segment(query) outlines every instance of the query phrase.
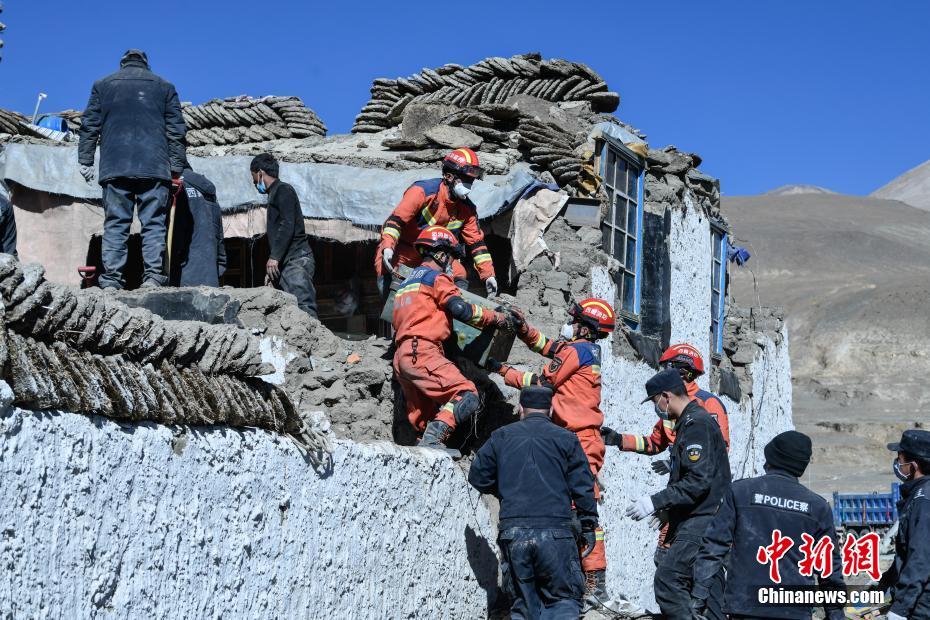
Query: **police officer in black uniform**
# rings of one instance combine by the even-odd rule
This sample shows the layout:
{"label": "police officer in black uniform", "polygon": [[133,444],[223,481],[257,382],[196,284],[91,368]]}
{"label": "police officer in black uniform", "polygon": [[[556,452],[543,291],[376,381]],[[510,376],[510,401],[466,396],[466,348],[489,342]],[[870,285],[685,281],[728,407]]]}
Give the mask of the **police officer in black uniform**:
{"label": "police officer in black uniform", "polygon": [[[536,618],[579,618],[584,592],[584,581],[579,554],[586,555],[594,548],[598,522],[597,507],[594,497],[594,479],[586,456],[576,435],[551,421],[552,389],[532,385],[523,389],[520,396],[521,421],[496,430],[478,452],[470,468],[468,480],[479,492],[493,494],[500,499],[499,523],[503,589],[514,597],[510,616],[513,620]],[[579,534],[573,527],[572,502],[581,525]]]}
{"label": "police officer in black uniform", "polygon": [[717,512],[721,499],[731,480],[727,449],[718,424],[698,403],[689,397],[679,372],[673,368],[656,373],[646,384],[647,397],[643,402],[653,400],[658,414],[676,422],[675,431],[676,439],[670,450],[670,475],[667,488],[655,494],[643,496],[628,507],[625,513],[637,521],[655,513],[660,522],[667,519],[669,526],[666,540],[671,544],[657,567],[654,582],[655,597],[665,617],[678,619],[691,617],[691,592],[693,581],[693,565],[705,531]]}
{"label": "police officer in black uniform", "polygon": [[930,617],[930,431],[912,429],[904,432],[900,442],[888,444],[888,448],[898,454],[893,464],[894,474],[901,480],[901,500],[898,504],[898,530],[895,540],[895,556],[893,564],[882,576],[880,583],[882,589],[891,588],[892,604],[886,617],[890,620],[916,620]]}
{"label": "police officer in black uniform", "polygon": [[[783,536],[791,538],[793,545],[778,562],[782,586],[815,585],[815,576],[801,576],[798,562],[803,558],[801,548],[804,532],[818,542],[826,535],[833,543],[832,557],[833,573],[821,581],[821,586],[840,590],[845,589],[839,547],[833,522],[832,512],[826,500],[797,482],[811,460],[812,444],[809,437],[797,431],[787,431],[775,437],[764,447],[766,475],[734,482],[725,494],[721,507],[706,534],[694,567],[693,607],[697,614],[702,614],[708,598],[708,579],[717,573],[729,552],[727,579],[723,608],[730,618],[778,618],[811,620],[811,607],[778,607],[759,604],[758,587],[768,584],[777,587],[770,579],[769,564],[760,563],[757,558],[758,549],[772,544],[773,530],[779,529]],[[828,620],[840,620],[846,617],[841,606],[825,607]]]}

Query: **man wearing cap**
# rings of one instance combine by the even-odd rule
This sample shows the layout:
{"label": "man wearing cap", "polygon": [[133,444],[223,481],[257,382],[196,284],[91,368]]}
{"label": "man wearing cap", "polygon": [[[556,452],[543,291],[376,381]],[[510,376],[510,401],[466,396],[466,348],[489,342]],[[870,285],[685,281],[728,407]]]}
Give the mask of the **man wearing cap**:
{"label": "man wearing cap", "polygon": [[[166,242],[166,220],[169,192],[173,179],[178,180],[185,161],[185,127],[177,92],[173,85],[150,71],[146,54],[140,50],[129,50],[122,57],[118,71],[94,83],[86,109],[82,115],[78,153],[81,174],[89,184],[97,176],[102,187],[105,213],[102,253],[104,272],[98,280],[102,288],[124,288],[123,271],[127,261],[127,246],[134,210],[137,209],[141,227],[144,270],[142,286],[165,285],[164,261]],[[95,149],[100,146],[99,176],[94,171]]]}
{"label": "man wearing cap", "polygon": [[[513,598],[511,616],[514,620],[533,618],[577,618],[581,611],[584,583],[579,557],[579,548],[584,555],[594,547],[598,516],[594,493],[594,479],[585,454],[576,435],[552,422],[552,391],[545,387],[533,386],[522,389],[520,397],[520,421],[497,429],[478,452],[469,472],[469,482],[481,492],[495,495],[500,501],[499,526],[503,587]],[[573,501],[581,524],[579,536],[573,526]]]}
{"label": "man wearing cap", "polygon": [[[725,493],[720,509],[708,529],[694,565],[693,609],[697,615],[703,614],[708,601],[710,579],[718,573],[729,552],[728,571],[723,608],[730,618],[811,618],[811,606],[792,607],[764,605],[759,602],[758,588],[767,584],[773,587],[814,586],[816,577],[821,587],[837,590],[845,590],[841,571],[842,563],[831,508],[822,497],[806,488],[799,481],[811,459],[812,443],[807,435],[793,430],[779,434],[765,446],[765,475],[734,482]],[[834,571],[824,579],[815,571],[813,576],[801,575],[798,563],[803,557],[801,550],[807,536],[816,543],[826,537],[833,542],[832,559]],[[777,585],[770,579],[770,564],[757,561],[759,549],[772,545],[775,529],[794,543],[777,562],[781,581]],[[824,607],[828,620],[845,619],[842,605]]]}
{"label": "man wearing cap", "polygon": [[900,488],[901,498],[898,504],[898,531],[895,538],[895,555],[893,565],[881,576],[880,588],[891,590],[892,604],[886,618],[894,620],[930,618],[930,431],[912,429],[904,432],[899,442],[888,444],[889,450],[898,453],[892,465],[895,475],[902,483]]}
{"label": "man wearing cap", "polygon": [[713,518],[731,478],[726,446],[718,424],[700,405],[689,397],[680,374],[676,369],[666,369],[653,376],[646,384],[647,397],[643,402],[651,401],[675,423],[675,442],[670,448],[670,475],[666,489],[651,495],[645,495],[629,505],[625,514],[638,521],[656,513],[651,525],[661,527],[663,520],[668,522],[667,542],[671,544],[657,567],[654,582],[655,597],[663,614],[670,618],[691,618],[691,591],[693,583],[693,565],[705,531]]}

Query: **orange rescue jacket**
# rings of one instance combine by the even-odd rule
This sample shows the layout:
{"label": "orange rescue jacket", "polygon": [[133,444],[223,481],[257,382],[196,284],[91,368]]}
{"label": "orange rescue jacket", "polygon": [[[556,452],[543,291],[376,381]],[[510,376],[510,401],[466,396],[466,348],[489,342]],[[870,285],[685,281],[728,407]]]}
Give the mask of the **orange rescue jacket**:
{"label": "orange rescue jacket", "polygon": [[385,248],[398,248],[394,261],[404,264],[418,264],[418,254],[413,248],[413,243],[424,228],[433,225],[443,226],[452,232],[467,249],[482,281],[494,275],[493,263],[478,221],[476,207],[470,202],[463,202],[450,198],[448,188],[441,178],[417,181],[407,189],[401,201],[384,223],[375,264],[378,275],[382,274],[381,252]]}
{"label": "orange rescue jacket", "polygon": [[548,385],[554,390],[553,403],[553,421],[571,431],[576,432],[586,429],[599,429],[603,424],[604,416],[600,409],[601,395],[601,350],[598,344],[586,340],[562,341],[548,339],[533,327],[527,325],[527,331],[519,336],[531,349],[552,360],[540,373],[522,372],[505,365],[499,371],[508,386],[519,388],[534,384]]}

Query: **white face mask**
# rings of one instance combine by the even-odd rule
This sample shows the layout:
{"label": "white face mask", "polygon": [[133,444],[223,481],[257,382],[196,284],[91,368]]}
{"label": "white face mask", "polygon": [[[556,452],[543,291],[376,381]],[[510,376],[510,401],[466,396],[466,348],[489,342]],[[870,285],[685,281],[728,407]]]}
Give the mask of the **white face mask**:
{"label": "white face mask", "polygon": [[471,184],[466,185],[464,182],[458,182],[453,187],[453,192],[456,197],[460,199],[465,199],[470,193],[472,191]]}
{"label": "white face mask", "polygon": [[568,341],[574,339],[574,328],[573,324],[567,323],[562,326],[560,332],[560,337],[564,340]]}

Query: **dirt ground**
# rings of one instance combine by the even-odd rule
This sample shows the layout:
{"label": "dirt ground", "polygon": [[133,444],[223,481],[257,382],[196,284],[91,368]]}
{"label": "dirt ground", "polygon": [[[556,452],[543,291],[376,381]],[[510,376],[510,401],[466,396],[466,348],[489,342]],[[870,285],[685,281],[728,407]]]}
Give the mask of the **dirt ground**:
{"label": "dirt ground", "polygon": [[753,255],[746,267],[731,267],[731,294],[740,305],[783,305],[787,310],[794,388],[794,420],[798,429],[809,434],[814,442],[814,460],[804,479],[814,490],[829,497],[832,492],[887,492],[894,478],[891,472],[892,455],[885,447],[905,429],[930,425],[926,408],[930,403],[930,316],[925,305],[930,291],[930,213],[898,202],[859,197],[818,193],[723,198],[723,211],[733,227],[735,244],[748,247]]}

